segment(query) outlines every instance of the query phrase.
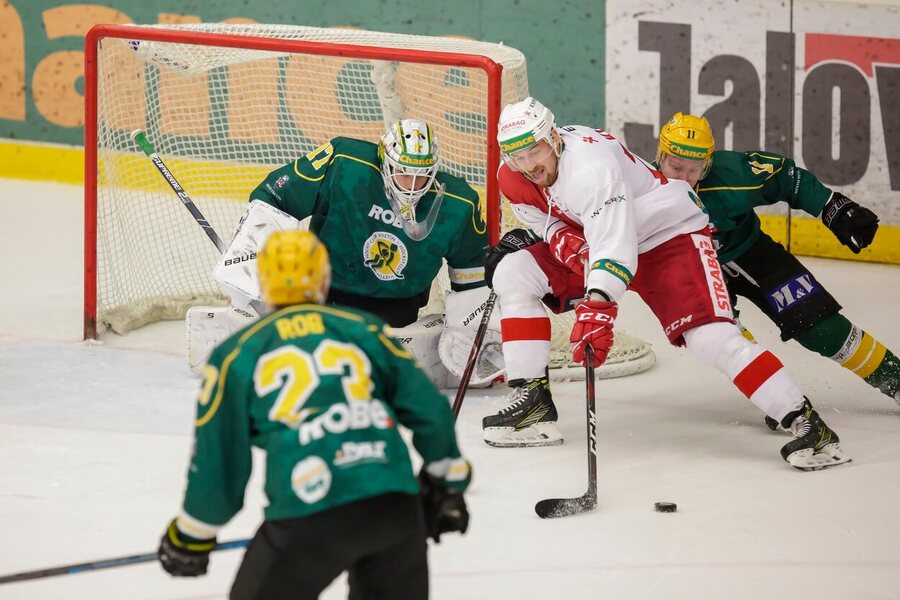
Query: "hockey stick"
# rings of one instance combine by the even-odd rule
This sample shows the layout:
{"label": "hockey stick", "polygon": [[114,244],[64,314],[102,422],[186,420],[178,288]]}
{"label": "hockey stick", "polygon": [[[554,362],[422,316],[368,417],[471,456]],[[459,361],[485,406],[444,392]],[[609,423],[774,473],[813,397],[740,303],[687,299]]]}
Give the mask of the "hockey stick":
{"label": "hockey stick", "polygon": [[[131,137],[153,163],[166,180],[186,208],[201,227],[220,253],[225,253],[226,246],[208,221],[160,157],[142,130],[138,129],[131,133]],[[264,310],[259,301],[254,300],[249,303],[258,314],[263,316]]]}
{"label": "hockey stick", "polygon": [[[54,576],[75,574],[83,572],[143,563],[157,560],[157,552],[89,562],[69,565],[19,573],[4,576],[0,576],[0,584],[45,578]],[[216,544],[214,551],[244,548],[249,544],[250,538]]]}
{"label": "hockey stick", "polygon": [[455,416],[458,417],[462,403],[468,388],[470,380],[476,364],[478,355],[488,328],[488,323],[496,301],[496,294],[492,289],[485,303],[482,317],[474,339],[470,354],[457,391],[452,408]]}
{"label": "hockey stick", "polygon": [[587,433],[588,483],[587,490],[584,495],[576,498],[559,498],[540,500],[535,506],[535,512],[541,518],[552,518],[569,516],[593,510],[597,504],[597,466],[596,433],[595,390],[594,379],[593,348],[589,344],[585,348]]}

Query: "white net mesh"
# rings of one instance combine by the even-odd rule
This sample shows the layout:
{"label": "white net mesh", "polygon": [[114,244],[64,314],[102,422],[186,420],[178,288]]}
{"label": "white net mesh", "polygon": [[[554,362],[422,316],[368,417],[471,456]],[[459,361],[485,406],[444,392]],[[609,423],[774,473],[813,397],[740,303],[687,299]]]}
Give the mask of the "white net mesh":
{"label": "white net mesh", "polygon": [[[486,126],[488,77],[482,69],[423,64],[399,57],[408,51],[447,52],[487,56],[503,66],[501,104],[528,96],[526,62],[520,51],[502,45],[455,38],[414,36],[357,30],[247,24],[195,24],[162,27],[181,33],[177,42],[148,41],[145,34],[158,26],[132,26],[129,39],[105,38],[100,41],[97,65],[97,324],[121,333],[156,320],[182,318],[188,306],[226,304],[211,275],[218,251],[129,136],[140,128],[222,239],[228,242],[252,190],[271,170],[302,156],[338,135],[376,142],[388,123],[403,117],[423,118],[432,125],[441,144],[444,170],[464,178],[484,196],[486,177]],[[232,35],[398,49],[397,55],[379,61],[354,57],[352,52],[336,57],[297,52],[246,49]],[[568,357],[568,323],[555,328],[555,357]],[[631,360],[635,348],[650,350],[643,342],[618,346],[609,361]],[[197,44],[196,34],[216,34],[223,42],[214,46]],[[449,285],[444,276],[438,280],[432,311]]]}

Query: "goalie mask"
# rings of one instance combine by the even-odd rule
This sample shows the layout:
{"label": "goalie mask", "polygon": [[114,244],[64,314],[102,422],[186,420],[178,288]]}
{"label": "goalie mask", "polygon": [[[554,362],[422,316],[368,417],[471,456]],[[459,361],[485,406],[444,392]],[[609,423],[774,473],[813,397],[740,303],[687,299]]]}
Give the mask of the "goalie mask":
{"label": "goalie mask", "polygon": [[[555,121],[553,113],[541,103],[531,96],[521,101],[506,105],[501,112],[498,128],[498,140],[504,162],[513,170],[522,171],[524,165],[520,165],[519,158],[527,155],[531,162],[543,161],[551,151],[558,157],[561,150],[561,142],[558,136],[554,135]],[[545,150],[529,150],[538,146],[544,139],[548,143]]]}
{"label": "goalie mask", "polygon": [[331,281],[331,269],[327,250],[314,233],[304,230],[284,230],[273,232],[266,241],[257,258],[261,295],[263,300],[269,304],[278,307],[302,303],[323,303],[327,296]]}
{"label": "goalie mask", "polygon": [[[420,241],[430,233],[439,211],[443,196],[443,185],[435,183],[439,162],[438,145],[431,128],[426,122],[418,119],[406,119],[392,124],[380,139],[378,151],[386,195],[404,230],[411,239]],[[424,219],[420,220],[417,211],[419,202],[433,188],[436,194]]]}
{"label": "goalie mask", "polygon": [[662,166],[662,162],[666,155],[694,161],[703,161],[703,169],[699,176],[702,180],[708,173],[712,163],[712,155],[715,149],[714,137],[708,119],[678,112],[661,128],[656,159],[657,164]]}

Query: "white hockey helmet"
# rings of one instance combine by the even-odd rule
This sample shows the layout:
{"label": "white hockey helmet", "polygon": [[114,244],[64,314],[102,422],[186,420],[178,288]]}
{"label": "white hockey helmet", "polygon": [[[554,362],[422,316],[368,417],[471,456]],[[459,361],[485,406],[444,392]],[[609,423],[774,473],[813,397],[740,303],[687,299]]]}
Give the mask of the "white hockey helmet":
{"label": "white hockey helmet", "polygon": [[516,152],[536,145],[542,140],[547,140],[553,150],[558,154],[557,142],[553,135],[555,121],[553,113],[539,101],[532,97],[528,97],[521,101],[509,104],[503,108],[498,125],[498,140],[504,160],[509,161],[510,156]]}
{"label": "white hockey helmet", "polygon": [[[380,159],[386,194],[404,214],[400,215],[409,220],[414,220],[415,206],[421,197],[432,187],[438,171],[439,161],[438,145],[431,128],[425,121],[418,119],[406,119],[392,123],[380,140],[378,152]],[[414,182],[409,188],[399,184],[395,175],[408,175],[415,176]]]}

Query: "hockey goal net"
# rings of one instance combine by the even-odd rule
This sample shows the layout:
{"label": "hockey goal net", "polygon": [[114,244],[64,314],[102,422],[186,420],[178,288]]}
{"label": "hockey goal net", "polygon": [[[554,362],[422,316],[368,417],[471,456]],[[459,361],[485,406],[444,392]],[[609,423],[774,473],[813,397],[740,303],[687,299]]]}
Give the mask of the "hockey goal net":
{"label": "hockey goal net", "polygon": [[[494,137],[501,106],[528,96],[526,62],[521,52],[503,45],[457,38],[416,36],[347,29],[251,24],[195,24],[158,26],[96,26],[86,38],[85,309],[85,337],[95,338],[108,328],[120,334],[150,322],[183,318],[187,307],[228,303],[210,276],[219,252],[130,137],[132,131],[141,129],[220,237],[229,240],[252,190],[272,169],[290,162],[339,135],[376,142],[389,122],[409,116],[426,119],[434,128],[441,145],[444,170],[466,179],[481,195],[493,243],[514,221],[510,211],[502,211],[495,176],[500,160]],[[606,370],[607,377],[645,370],[654,360],[648,345],[619,331]],[[553,366],[565,366],[569,360],[568,334],[572,318],[554,317]],[[438,278],[436,300],[448,286],[445,276]]]}

